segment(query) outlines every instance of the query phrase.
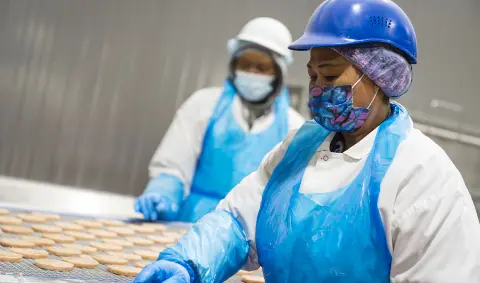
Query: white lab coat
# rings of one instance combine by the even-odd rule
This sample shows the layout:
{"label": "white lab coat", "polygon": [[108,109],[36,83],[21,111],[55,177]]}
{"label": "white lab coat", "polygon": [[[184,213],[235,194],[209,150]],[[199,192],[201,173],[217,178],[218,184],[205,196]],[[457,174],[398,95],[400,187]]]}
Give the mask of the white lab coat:
{"label": "white lab coat", "polygon": [[[470,195],[459,172],[444,151],[430,139],[417,130],[413,130],[399,146],[395,157],[383,180],[378,201],[378,206],[386,234],[386,240],[392,256],[391,283],[467,283],[480,282],[480,224]],[[328,150],[333,134],[329,136],[319,148],[307,167],[299,191],[306,193],[315,193],[328,192],[347,185],[359,173],[373,145],[377,129],[354,146],[343,153],[333,153]],[[245,268],[250,269],[258,268],[255,240],[256,222],[263,191],[275,167],[284,155],[295,133],[291,132],[283,143],[279,145],[266,156],[258,170],[247,177],[229,193],[217,208],[229,211],[239,220],[242,225],[250,244],[249,258]]]}
{"label": "white lab coat", "polygon": [[[196,165],[202,149],[203,141],[205,132],[218,100],[222,94],[224,88],[218,87],[212,87],[199,90],[192,95],[178,110],[168,130],[153,157],[149,166],[149,172],[150,178],[155,177],[162,173],[167,173],[177,177],[183,182],[185,190],[185,197],[189,194],[191,183],[194,176]],[[243,114],[246,109],[237,96],[233,99],[233,114],[238,124],[247,132],[249,132],[248,125]],[[251,133],[257,133],[265,130],[273,124],[275,114],[272,112],[255,120],[250,130]],[[289,107],[288,116],[289,130],[298,129],[306,120],[297,112]]]}

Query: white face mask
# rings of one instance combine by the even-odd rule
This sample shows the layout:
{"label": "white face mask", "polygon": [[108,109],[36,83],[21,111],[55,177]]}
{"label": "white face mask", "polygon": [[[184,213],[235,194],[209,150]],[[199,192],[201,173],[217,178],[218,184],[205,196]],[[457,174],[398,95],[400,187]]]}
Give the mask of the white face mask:
{"label": "white face mask", "polygon": [[272,82],[274,81],[275,77],[272,75],[257,74],[238,70],[235,73],[234,83],[239,93],[244,99],[250,102],[257,102],[261,101],[267,97],[273,90]]}

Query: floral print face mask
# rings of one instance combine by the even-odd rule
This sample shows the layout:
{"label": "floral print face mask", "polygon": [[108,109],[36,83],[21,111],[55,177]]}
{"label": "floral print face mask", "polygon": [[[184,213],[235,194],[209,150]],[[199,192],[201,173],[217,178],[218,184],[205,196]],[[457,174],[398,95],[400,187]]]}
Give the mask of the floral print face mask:
{"label": "floral print face mask", "polygon": [[378,92],[378,88],[369,104],[366,108],[353,106],[353,88],[363,79],[364,75],[362,75],[356,83],[352,85],[343,85],[331,86],[315,85],[310,88],[309,99],[309,107],[314,117],[314,120],[326,129],[330,131],[339,132],[353,132],[362,126],[365,122],[369,114],[369,109],[375,98]]}

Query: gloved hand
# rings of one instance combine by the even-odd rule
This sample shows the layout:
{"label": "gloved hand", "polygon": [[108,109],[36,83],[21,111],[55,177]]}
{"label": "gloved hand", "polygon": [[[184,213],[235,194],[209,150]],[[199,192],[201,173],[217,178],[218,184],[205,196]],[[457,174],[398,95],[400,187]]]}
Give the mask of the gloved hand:
{"label": "gloved hand", "polygon": [[179,209],[178,205],[169,199],[168,197],[162,196],[162,194],[158,192],[148,192],[143,194],[136,199],[134,204],[135,208],[135,211],[143,214],[145,219],[150,221],[161,220],[170,221],[175,220],[177,214]]}
{"label": "gloved hand", "polygon": [[176,220],[177,215],[183,198],[183,184],[181,180],[172,175],[164,174],[160,174],[160,175],[151,179],[148,184],[143,194],[135,200],[134,207],[136,212],[139,212],[143,214],[145,219],[152,221],[158,220],[171,221]]}
{"label": "gloved hand", "polygon": [[160,260],[152,263],[146,266],[136,278],[133,283],[162,283],[160,282],[169,283],[190,283],[191,281],[190,275],[185,267],[177,263],[164,260]]}

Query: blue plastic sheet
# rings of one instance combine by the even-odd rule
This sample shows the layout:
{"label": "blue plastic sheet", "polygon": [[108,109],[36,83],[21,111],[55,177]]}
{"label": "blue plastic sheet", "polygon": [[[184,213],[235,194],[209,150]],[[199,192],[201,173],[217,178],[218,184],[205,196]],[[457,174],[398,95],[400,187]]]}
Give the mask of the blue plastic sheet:
{"label": "blue plastic sheet", "polygon": [[161,192],[162,196],[169,198],[173,202],[180,204],[183,198],[184,188],[183,182],[175,176],[168,174],[160,174],[160,175],[150,180],[146,188],[144,193],[157,193]]}
{"label": "blue plastic sheet", "polygon": [[299,190],[306,167],[320,145],[330,133],[314,122],[307,122],[298,132],[292,141],[284,157],[275,169],[264,192],[257,221],[256,242],[259,259],[267,282],[298,282],[307,283],[311,282],[374,283],[389,283],[391,258],[377,204],[381,183],[394,157],[399,144],[404,140],[413,127],[412,121],[404,108],[396,104],[391,104],[392,114],[379,128],[373,147],[361,171],[349,185],[329,193],[303,194]]}
{"label": "blue plastic sheet", "polygon": [[184,266],[188,265],[194,274],[194,282],[223,282],[239,270],[245,263],[247,259],[249,247],[245,234],[240,224],[228,211],[218,210],[208,214],[198,221],[176,245],[161,252],[157,260],[166,260],[178,263]]}
{"label": "blue plastic sheet", "polygon": [[222,95],[218,101],[206,130],[201,154],[198,160],[191,188],[191,193],[180,210],[179,221],[190,222],[195,222],[208,212],[213,211],[221,200],[244,178],[257,169],[265,155],[277,144],[283,141],[288,132],[288,119],[289,97],[287,89],[283,89],[281,93],[274,103],[273,108],[275,115],[275,120],[269,128],[259,133],[247,133],[237,122],[233,112],[233,102],[236,92],[231,82],[225,81]]}

